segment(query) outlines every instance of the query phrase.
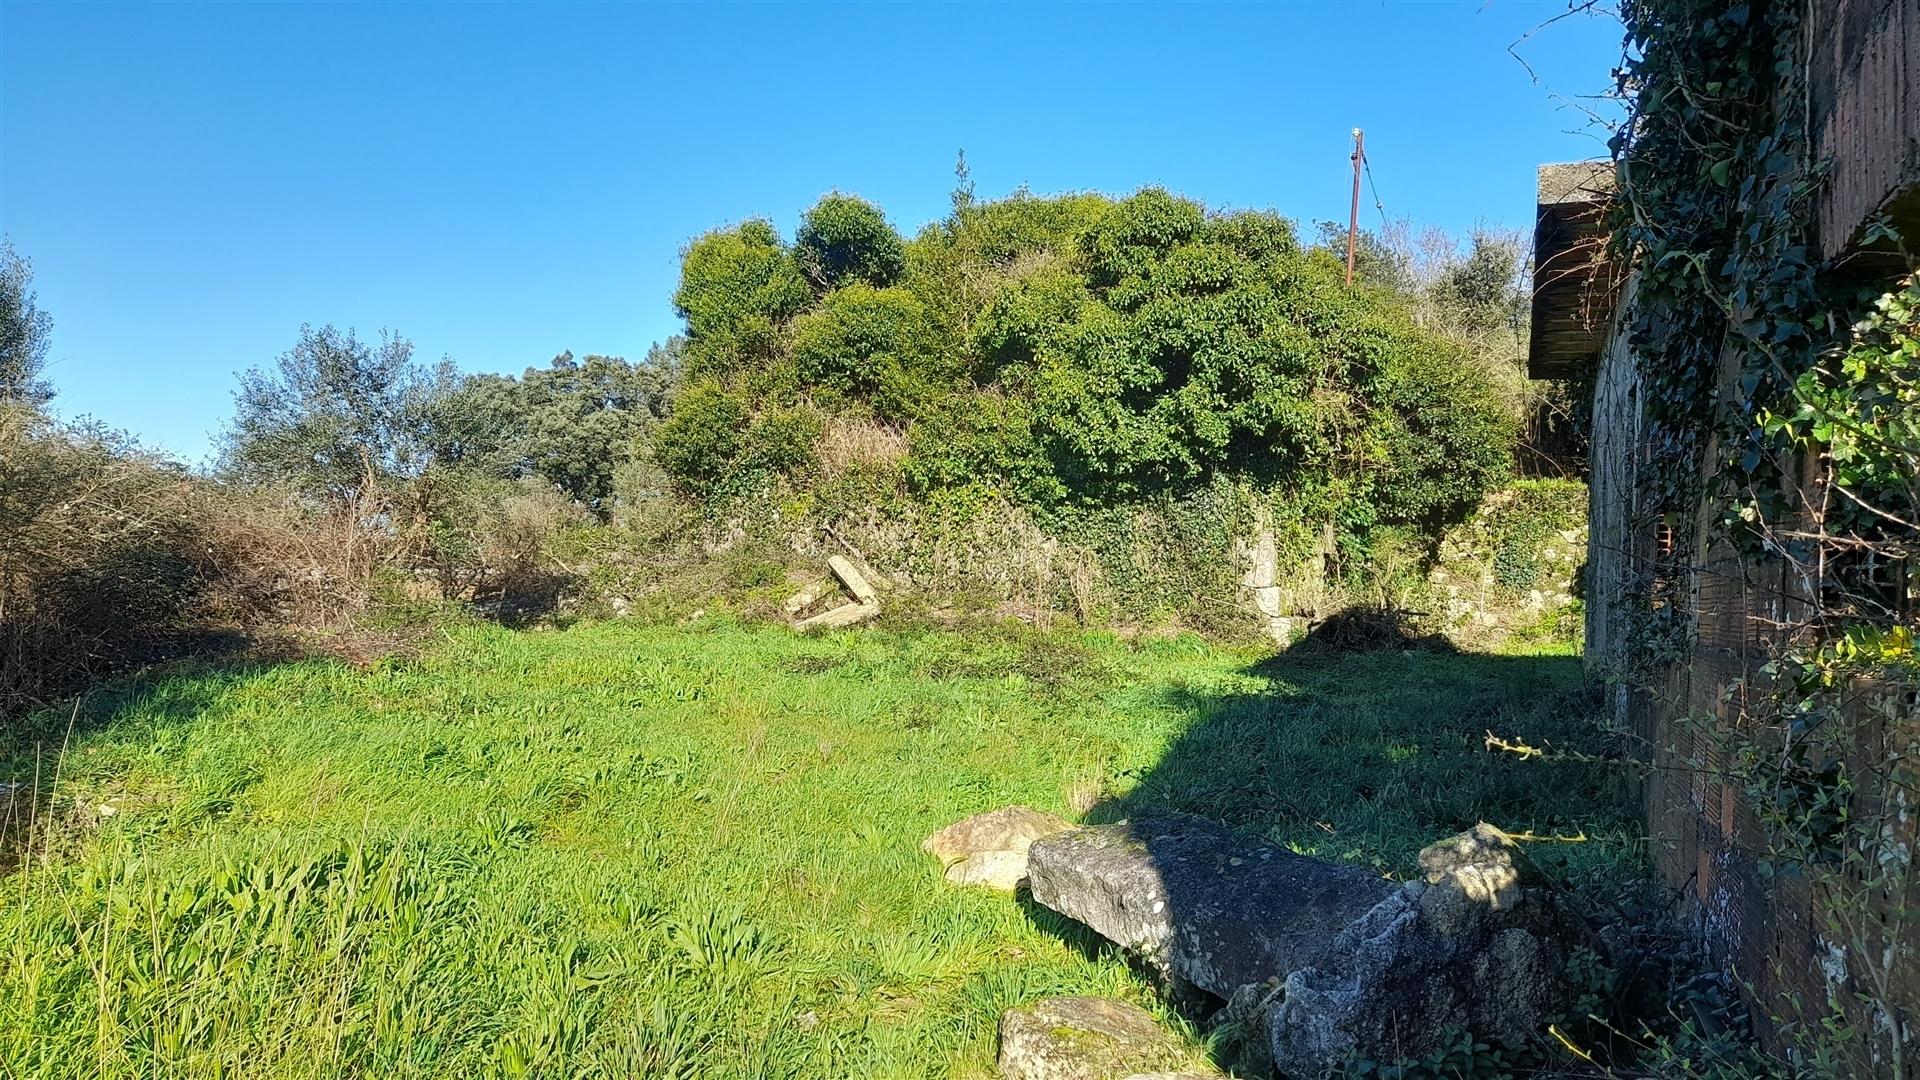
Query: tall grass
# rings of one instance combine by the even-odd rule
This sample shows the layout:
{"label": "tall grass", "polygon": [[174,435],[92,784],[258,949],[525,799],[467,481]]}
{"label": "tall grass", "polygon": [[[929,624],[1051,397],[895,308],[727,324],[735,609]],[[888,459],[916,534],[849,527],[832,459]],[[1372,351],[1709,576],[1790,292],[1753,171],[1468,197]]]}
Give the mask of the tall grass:
{"label": "tall grass", "polygon": [[[1188,638],[1129,644],[1107,636],[858,633],[817,640],[710,620],[682,628],[609,623],[527,634],[481,626],[454,630],[424,656],[357,668],[314,660],[247,672],[159,678],[89,702],[54,783],[29,754],[0,763],[0,778],[32,784],[41,809],[29,857],[0,882],[0,1077],[991,1076],[994,1022],[1003,1008],[1050,993],[1117,994],[1167,1013],[1124,963],[1075,926],[1017,899],[949,888],[917,847],[923,835],[963,815],[1015,802],[1097,818],[1157,804],[1213,811],[1305,850],[1405,873],[1418,845],[1485,813],[1509,828],[1583,826],[1595,840],[1562,870],[1631,857],[1629,810],[1574,766],[1528,764],[1478,750],[1485,726],[1535,740],[1585,737],[1572,660],[1384,655],[1281,668]],[[1386,763],[1398,787],[1365,794],[1350,787]]]}

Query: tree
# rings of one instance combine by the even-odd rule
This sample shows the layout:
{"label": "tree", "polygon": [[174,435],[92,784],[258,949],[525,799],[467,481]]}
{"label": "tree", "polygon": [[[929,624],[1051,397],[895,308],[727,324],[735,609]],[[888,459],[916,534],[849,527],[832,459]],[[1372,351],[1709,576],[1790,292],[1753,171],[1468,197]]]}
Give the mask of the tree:
{"label": "tree", "polygon": [[[1510,455],[1513,434],[1484,380],[1471,368],[1439,379],[1458,351],[1414,326],[1402,309],[1375,290],[1347,290],[1342,259],[1300,252],[1289,222],[1264,212],[1210,216],[1197,204],[1151,188],[1121,202],[1081,236],[1079,269],[1064,265],[1013,280],[979,319],[979,351],[996,365],[1000,381],[1035,400],[1035,434],[1068,491],[1099,502],[1195,489],[1216,477],[1289,486],[1311,498],[1341,486],[1365,503],[1342,510],[1354,522],[1429,520],[1459,514],[1495,478],[1475,448],[1484,443]],[[1369,480],[1394,475],[1395,487]]]}
{"label": "tree", "polygon": [[450,391],[458,378],[449,359],[431,367],[414,362],[412,342],[384,331],[377,346],[359,341],[352,330],[303,325],[298,343],[266,369],[254,368],[241,375],[234,420],[224,437],[223,462],[226,470],[243,481],[287,486],[303,494],[375,514],[378,494],[390,484],[417,478],[434,458],[431,422],[435,401]]}
{"label": "tree", "polygon": [[952,217],[956,222],[964,218],[975,205],[975,186],[964,148],[958,151],[954,169],[955,185],[950,195]]}
{"label": "tree", "polygon": [[33,289],[31,262],[18,254],[9,241],[0,241],[0,406],[21,406],[37,410],[53,398],[52,388],[42,377],[52,326],[51,316],[37,307],[37,297]]}
{"label": "tree", "polygon": [[812,302],[813,292],[770,222],[755,218],[730,229],[717,230],[698,238],[682,254],[682,281],[673,299],[677,311],[686,321],[688,332],[687,367],[696,374],[724,374],[753,368],[756,363],[765,363],[778,352],[782,325]]}
{"label": "tree", "polygon": [[[1355,240],[1355,276],[1357,280],[1381,286],[1404,295],[1410,295],[1417,291],[1417,283],[1410,256],[1394,245],[1395,233],[1384,236],[1371,230],[1361,229]],[[1332,253],[1341,260],[1345,259],[1349,228],[1346,224],[1323,220],[1316,223],[1317,247]]]}
{"label": "tree", "polygon": [[888,224],[880,209],[855,196],[834,192],[825,196],[805,214],[795,238],[795,258],[817,288],[826,291],[857,282],[880,288],[893,284],[905,270],[905,247],[900,235]]}
{"label": "tree", "polygon": [[652,347],[644,360],[634,364],[616,356],[560,354],[545,368],[527,368],[520,378],[490,374],[471,376],[430,406],[429,438],[437,459],[447,465],[505,479],[537,477],[603,518],[609,513],[616,472],[632,458],[636,446],[653,424],[667,416],[669,401],[678,384],[685,339],[677,337]]}
{"label": "tree", "polygon": [[1430,291],[1430,300],[1456,332],[1467,338],[1479,338],[1489,334],[1516,335],[1528,312],[1529,294],[1524,282],[1525,252],[1519,236],[1480,228],[1472,233],[1467,253],[1440,267]]}

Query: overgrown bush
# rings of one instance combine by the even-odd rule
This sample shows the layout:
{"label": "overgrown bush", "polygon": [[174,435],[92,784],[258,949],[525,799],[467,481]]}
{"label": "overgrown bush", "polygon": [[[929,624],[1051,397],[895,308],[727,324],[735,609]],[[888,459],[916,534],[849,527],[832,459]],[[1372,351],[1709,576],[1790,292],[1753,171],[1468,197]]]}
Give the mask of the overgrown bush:
{"label": "overgrown bush", "polygon": [[[872,504],[975,508],[997,499],[1027,507],[1060,541],[1098,512],[1169,519],[1154,504],[1176,505],[1223,484],[1289,503],[1295,517],[1332,521],[1355,533],[1401,523],[1435,535],[1504,478],[1512,460],[1518,416],[1499,388],[1446,337],[1421,329],[1404,303],[1381,288],[1345,289],[1335,260],[1301,248],[1290,222],[1268,213],[1211,214],[1193,201],[1150,188],[1118,203],[1093,194],[980,203],[956,194],[954,214],[907,243],[896,267],[893,234],[876,208],[833,194],[810,211],[790,250],[761,220],[703,237],[687,250],[678,302],[688,321],[691,383],[652,442],[659,461],[682,492],[739,499],[776,483],[807,491],[821,455],[798,452],[799,415],[850,416],[890,426],[905,438],[897,489],[868,491]],[[801,297],[793,282],[812,280],[819,297]]]}
{"label": "overgrown bush", "polygon": [[103,667],[151,648],[205,587],[205,567],[186,476],[105,431],[60,426],[30,408],[0,405],[0,714],[44,700]]}
{"label": "overgrown bush", "polygon": [[286,636],[295,629],[337,626],[364,605],[368,569],[378,556],[363,529],[349,519],[321,514],[293,497],[231,491],[153,455],[114,432],[55,423],[36,411],[0,408],[0,718],[14,714],[79,688],[91,679],[134,664],[195,652],[228,650],[250,638]]}

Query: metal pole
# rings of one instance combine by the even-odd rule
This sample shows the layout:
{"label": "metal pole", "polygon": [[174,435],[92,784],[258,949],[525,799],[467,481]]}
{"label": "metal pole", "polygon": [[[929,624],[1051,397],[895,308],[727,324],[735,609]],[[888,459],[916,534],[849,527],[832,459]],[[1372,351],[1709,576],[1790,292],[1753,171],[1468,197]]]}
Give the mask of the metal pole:
{"label": "metal pole", "polygon": [[1353,168],[1352,197],[1350,213],[1350,223],[1347,250],[1346,285],[1350,288],[1353,282],[1356,255],[1358,211],[1360,196],[1362,165],[1364,158],[1363,133],[1360,128],[1353,129],[1354,149],[1351,157]]}

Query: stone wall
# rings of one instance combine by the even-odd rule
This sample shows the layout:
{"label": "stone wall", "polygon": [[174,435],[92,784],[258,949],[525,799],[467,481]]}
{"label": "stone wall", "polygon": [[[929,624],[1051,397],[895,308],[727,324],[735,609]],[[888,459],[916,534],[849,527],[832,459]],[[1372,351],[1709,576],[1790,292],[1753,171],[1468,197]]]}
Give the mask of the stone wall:
{"label": "stone wall", "polygon": [[1491,645],[1520,634],[1564,641],[1578,637],[1579,625],[1575,603],[1588,542],[1585,487],[1573,481],[1539,480],[1522,482],[1488,496],[1472,518],[1446,533],[1420,603],[1430,624],[1462,645]]}

